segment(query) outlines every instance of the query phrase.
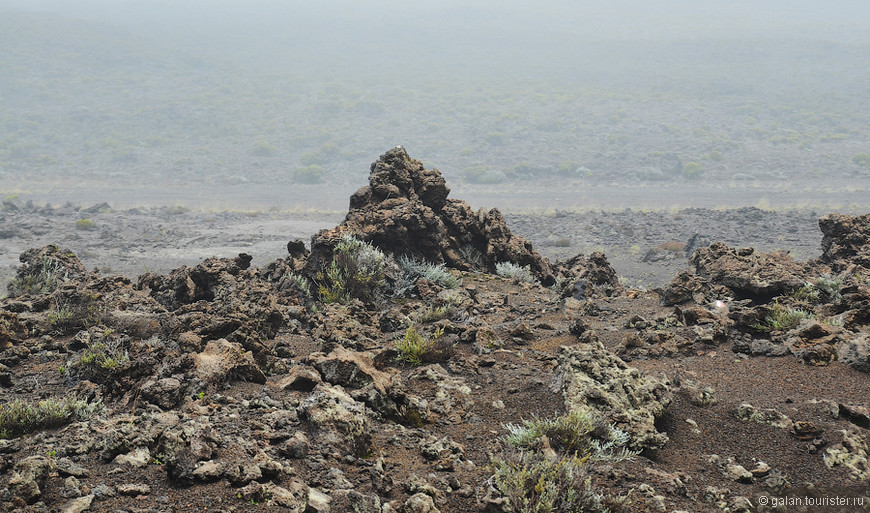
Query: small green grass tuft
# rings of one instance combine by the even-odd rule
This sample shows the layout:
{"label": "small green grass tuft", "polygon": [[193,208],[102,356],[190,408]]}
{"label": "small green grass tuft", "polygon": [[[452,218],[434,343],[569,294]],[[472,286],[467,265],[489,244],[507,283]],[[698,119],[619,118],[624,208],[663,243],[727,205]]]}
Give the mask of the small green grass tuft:
{"label": "small green grass tuft", "polygon": [[763,332],[786,331],[793,329],[799,325],[802,320],[809,319],[813,319],[814,315],[803,310],[786,306],[776,301],[771,308],[763,323],[760,323],[753,326],[756,330]]}
{"label": "small green grass tuft", "polygon": [[437,328],[431,337],[427,337],[419,333],[414,326],[410,326],[402,337],[396,339],[396,348],[399,352],[398,360],[413,366],[419,366],[426,362],[431,362],[444,361],[450,358],[453,352],[453,347],[442,342],[444,333],[443,328]]}

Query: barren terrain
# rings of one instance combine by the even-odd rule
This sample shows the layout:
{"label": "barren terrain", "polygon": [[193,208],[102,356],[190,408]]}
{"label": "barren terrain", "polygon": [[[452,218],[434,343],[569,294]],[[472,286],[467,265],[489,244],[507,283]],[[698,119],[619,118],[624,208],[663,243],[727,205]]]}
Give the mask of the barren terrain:
{"label": "barren terrain", "polygon": [[[176,207],[121,210],[108,205],[45,207],[7,199],[4,215],[4,252],[18,251],[12,244],[39,248],[25,252],[2,304],[4,352],[0,353],[4,441],[0,439],[0,488],[7,511],[280,511],[517,511],[519,498],[545,501],[538,487],[552,486],[562,501],[571,487],[588,499],[582,511],[765,511],[764,502],[793,495],[867,497],[870,381],[867,338],[870,219],[805,211],[765,211],[754,208],[520,214],[476,213],[462,201],[447,199],[443,178],[397,147],[373,164],[370,185],[353,195],[350,214],[193,212]],[[345,265],[371,265],[385,256],[349,235],[370,241],[399,258],[375,288],[351,288]],[[34,408],[67,397],[77,410],[51,425],[17,417],[13,408]],[[527,422],[568,422],[565,428],[535,435]],[[556,473],[533,474],[537,469],[571,467],[590,484]],[[414,276],[413,258],[445,265]],[[427,342],[416,361],[406,343],[417,335]],[[510,441],[510,433],[527,432],[525,446]],[[791,247],[802,257],[796,261],[779,249]],[[812,511],[866,511],[860,506]],[[755,240],[768,252],[746,248]],[[685,244],[696,245],[688,261]]]}

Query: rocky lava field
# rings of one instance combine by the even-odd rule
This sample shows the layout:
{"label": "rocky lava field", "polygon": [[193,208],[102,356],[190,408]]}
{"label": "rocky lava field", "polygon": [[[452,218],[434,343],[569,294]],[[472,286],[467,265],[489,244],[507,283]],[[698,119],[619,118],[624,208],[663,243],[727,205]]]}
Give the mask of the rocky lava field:
{"label": "rocky lava field", "polygon": [[[206,260],[162,274],[147,272],[136,279],[87,270],[74,252],[52,245],[26,250],[0,310],[0,511],[122,512],[261,511],[387,513],[553,511],[698,512],[803,511],[770,507],[780,497],[867,497],[870,399],[870,216],[827,215],[819,219],[822,254],[802,262],[781,251],[765,252],[697,239],[687,266],[664,286],[650,290],[626,286],[600,251],[551,262],[511,230],[499,210],[475,210],[452,198],[441,174],[395,147],[372,164],[369,184],[351,196],[349,213],[337,227],[316,233],[309,242],[290,240],[284,256],[254,268],[251,255]],[[870,498],[862,505],[815,507],[806,511],[866,511]]]}

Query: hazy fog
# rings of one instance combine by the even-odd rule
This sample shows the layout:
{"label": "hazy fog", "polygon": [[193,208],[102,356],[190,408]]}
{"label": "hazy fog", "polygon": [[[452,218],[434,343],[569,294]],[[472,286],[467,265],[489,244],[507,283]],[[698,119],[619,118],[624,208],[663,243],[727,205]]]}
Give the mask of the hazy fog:
{"label": "hazy fog", "polygon": [[[472,2],[326,1],[0,1],[0,193],[50,198],[128,199],[178,203],[202,201],[203,190],[217,189],[245,204],[311,206],[311,197],[324,196],[315,206],[344,206],[348,192],[365,183],[368,164],[390,146],[404,144],[414,156],[442,169],[455,190],[521,192],[548,201],[547,187],[581,191],[593,184],[678,184],[692,191],[686,205],[703,190],[761,188],[807,180],[850,184],[837,201],[861,201],[870,164],[859,157],[870,152],[870,70],[870,3],[855,1]],[[155,193],[170,184],[172,197]]]}

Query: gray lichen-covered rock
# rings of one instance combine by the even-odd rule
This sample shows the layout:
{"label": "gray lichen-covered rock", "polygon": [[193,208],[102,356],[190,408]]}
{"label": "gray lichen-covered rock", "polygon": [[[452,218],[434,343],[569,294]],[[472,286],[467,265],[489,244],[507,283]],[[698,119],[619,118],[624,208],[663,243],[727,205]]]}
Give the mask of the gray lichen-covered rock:
{"label": "gray lichen-covered rock", "polygon": [[837,353],[839,361],[849,365],[861,372],[870,373],[870,335],[864,333],[850,340],[840,342],[837,349]]}
{"label": "gray lichen-covered rock", "polygon": [[440,510],[435,505],[432,497],[423,493],[417,493],[406,500],[402,507],[401,512],[404,513],[440,513]]}
{"label": "gray lichen-covered rock", "polygon": [[318,370],[324,381],[344,387],[349,390],[354,399],[363,401],[373,409],[387,415],[393,415],[397,412],[397,408],[389,393],[392,386],[394,376],[386,372],[376,369],[372,358],[366,354],[352,351],[337,345],[329,354],[315,353],[309,356],[308,361]]}
{"label": "gray lichen-covered rock", "polygon": [[830,468],[837,466],[842,466],[850,470],[853,479],[860,481],[865,481],[870,479],[870,459],[868,445],[866,438],[860,434],[853,431],[842,430],[841,432],[843,439],[841,443],[827,449],[824,458],[825,464]]}
{"label": "gray lichen-covered rock", "polygon": [[333,386],[327,383],[320,383],[314,390],[299,406],[299,410],[316,428],[317,442],[332,445],[349,453],[358,456],[368,453],[371,442],[371,424],[364,405],[356,401],[339,386]]}
{"label": "gray lichen-covered rock", "polygon": [[668,440],[667,435],[656,430],[654,420],[661,416],[672,399],[673,395],[669,381],[642,375],[637,369],[629,366],[592,337],[592,342],[570,347],[563,347],[559,357],[559,370],[562,380],[562,390],[568,411],[579,409],[586,411],[594,419],[607,422],[628,433],[630,437],[629,447],[636,450],[661,448]]}
{"label": "gray lichen-covered rock", "polygon": [[49,475],[55,468],[55,464],[53,460],[44,456],[30,456],[19,461],[14,467],[11,478],[8,483],[8,489],[14,497],[19,497],[27,503],[32,504],[42,496],[42,492],[41,487]]}
{"label": "gray lichen-covered rock", "polygon": [[769,425],[777,428],[789,430],[793,429],[794,423],[789,417],[774,409],[770,408],[758,410],[752,405],[748,403],[743,403],[738,406],[736,413],[736,417],[740,420],[746,422],[751,421]]}

